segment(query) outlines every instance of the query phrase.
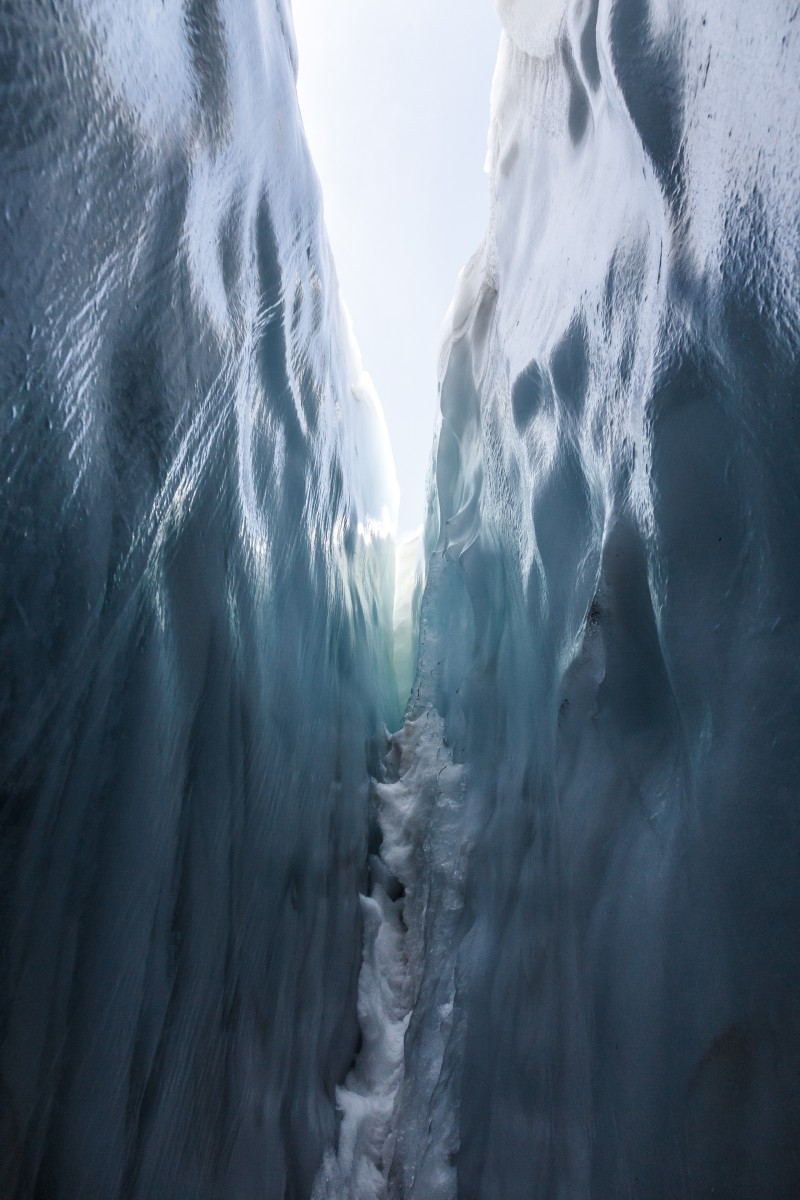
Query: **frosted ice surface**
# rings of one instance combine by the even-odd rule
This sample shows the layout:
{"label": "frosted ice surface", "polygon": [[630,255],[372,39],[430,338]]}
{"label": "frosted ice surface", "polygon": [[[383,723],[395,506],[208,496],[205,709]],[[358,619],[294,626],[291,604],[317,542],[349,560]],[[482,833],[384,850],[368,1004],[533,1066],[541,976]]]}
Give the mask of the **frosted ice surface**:
{"label": "frosted ice surface", "polygon": [[495,0],[495,6],[507,34],[518,47],[527,53],[537,57],[546,57],[554,52],[558,31],[568,7],[568,0]]}
{"label": "frosted ice surface", "polygon": [[[461,905],[462,851],[455,818],[460,809],[461,775],[443,744],[443,725],[434,710],[427,710],[391,737],[384,778],[374,785],[375,812],[383,835],[379,854],[371,858],[371,895],[361,897],[364,920],[363,961],[359,978],[358,1013],[362,1042],[357,1058],[336,1098],[341,1115],[337,1152],[328,1151],[316,1179],[312,1200],[381,1200],[416,1189],[430,1200],[446,1200],[455,1196],[455,1175],[450,1154],[456,1144],[453,1106],[442,1115],[452,1134],[448,1147],[442,1152],[442,1120],[437,1120],[435,1136],[430,1137],[427,1106],[417,1102],[439,1073],[450,1035],[449,1021],[453,1000],[453,960],[447,949],[448,922]],[[436,975],[436,1013],[439,1024],[433,1035],[414,1026],[416,1011],[428,1011],[430,974]],[[421,1053],[414,1056],[414,1076],[405,1074],[405,1051],[424,1037]],[[412,1143],[416,1161],[411,1179],[405,1178],[402,1167]],[[433,842],[426,840],[435,823],[438,829]],[[428,944],[433,928],[438,936],[434,946]]]}

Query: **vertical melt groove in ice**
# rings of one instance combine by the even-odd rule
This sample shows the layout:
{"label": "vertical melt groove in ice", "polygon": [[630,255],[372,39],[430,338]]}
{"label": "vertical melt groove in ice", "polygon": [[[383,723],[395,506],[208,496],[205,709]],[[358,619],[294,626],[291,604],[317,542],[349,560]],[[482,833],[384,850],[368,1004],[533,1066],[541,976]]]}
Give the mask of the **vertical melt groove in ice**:
{"label": "vertical melt groove in ice", "polygon": [[395,594],[393,610],[393,657],[398,693],[403,705],[411,693],[415,678],[417,657],[420,609],[425,580],[424,545],[423,532],[421,528],[417,533],[406,536],[397,543],[395,561]]}

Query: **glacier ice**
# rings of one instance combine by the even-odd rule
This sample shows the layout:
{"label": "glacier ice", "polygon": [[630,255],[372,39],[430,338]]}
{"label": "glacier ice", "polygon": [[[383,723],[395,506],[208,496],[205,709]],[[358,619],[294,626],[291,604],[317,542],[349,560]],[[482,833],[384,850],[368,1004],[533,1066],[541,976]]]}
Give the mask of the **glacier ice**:
{"label": "glacier ice", "polygon": [[419,645],[419,616],[425,581],[425,566],[423,530],[421,529],[402,538],[397,542],[395,560],[395,579],[393,613],[393,662],[399,703],[404,706],[414,686]]}
{"label": "glacier ice", "polygon": [[525,54],[547,59],[552,54],[568,5],[566,0],[495,0],[495,6],[501,19],[504,31]]}
{"label": "glacier ice", "polygon": [[2,167],[0,533],[0,1194],[10,1200],[310,1200],[795,1199],[800,1193],[800,985],[799,658],[800,110],[800,24],[794,0],[700,6],[685,0],[496,0],[504,31],[491,97],[488,234],[461,274],[441,349],[439,418],[424,536],[394,547],[397,491],[385,427],[338,288],[294,91],[297,55],[288,0],[11,0],[0,9]]}
{"label": "glacier ice", "polygon": [[[792,1197],[800,1194],[799,825],[797,821],[800,461],[796,423],[800,372],[800,134],[798,21],[794,3],[697,5],[677,0],[574,0],[546,51],[543,41],[549,5],[498,5],[508,22],[493,87],[489,159],[492,208],[488,235],[460,279],[442,355],[436,489],[426,533],[430,554],[421,613],[419,669],[409,717],[442,721],[441,745],[462,775],[456,813],[433,803],[423,836],[430,879],[423,973],[406,1040],[405,1081],[394,1118],[396,1195],[409,1200],[514,1200],[518,1197]],[[444,866],[456,843],[461,846],[458,873]],[[461,880],[455,915],[444,896]],[[445,1020],[439,997],[451,980]]]}
{"label": "glacier ice", "polygon": [[376,772],[385,722],[400,722],[391,666],[396,484],[382,416],[352,340],[323,227],[319,187],[306,149],[295,94],[295,54],[289,5],[237,0],[161,4],[160,0],[14,0],[0,9],[2,213],[2,408],[0,544],[0,776],[2,791],[0,898],[0,1196],[99,1200],[308,1197],[322,1152],[336,1134],[335,1088],[347,1071],[357,1040],[356,994],[369,831],[369,771]]}

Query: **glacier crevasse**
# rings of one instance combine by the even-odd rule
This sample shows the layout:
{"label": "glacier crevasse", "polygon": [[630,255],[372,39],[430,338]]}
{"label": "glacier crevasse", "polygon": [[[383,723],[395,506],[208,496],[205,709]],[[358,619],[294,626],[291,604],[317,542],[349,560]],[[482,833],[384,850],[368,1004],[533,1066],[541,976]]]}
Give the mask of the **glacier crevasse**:
{"label": "glacier crevasse", "polygon": [[[439,420],[423,562],[406,546],[393,631],[395,486],[382,418],[342,306],[295,98],[296,50],[286,1],[12,0],[0,10],[3,178],[0,709],[0,1192],[10,1197],[372,1200],[526,1200],[705,1197],[792,1200],[800,1193],[798,700],[799,324],[798,12],[792,2],[695,6],[684,0],[498,0],[505,30],[492,95],[489,232],[459,281],[441,359]],[[404,722],[394,677],[410,681],[418,663]]]}

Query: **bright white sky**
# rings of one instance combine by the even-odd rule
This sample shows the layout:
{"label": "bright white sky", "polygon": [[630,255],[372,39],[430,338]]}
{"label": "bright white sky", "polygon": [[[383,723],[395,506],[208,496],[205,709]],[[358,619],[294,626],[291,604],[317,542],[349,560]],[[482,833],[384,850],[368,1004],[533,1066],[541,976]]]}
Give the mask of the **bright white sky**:
{"label": "bright white sky", "polygon": [[489,114],[489,92],[499,41],[499,23],[491,0],[292,0],[299,55],[298,89],[305,128],[324,193],[326,220],[342,289],[353,319],[364,362],[374,379],[386,416],[401,490],[400,535],[420,525],[424,514],[424,488],[435,418],[437,365],[441,326],[459,272],[482,238],[488,215],[487,179],[483,173]]}

